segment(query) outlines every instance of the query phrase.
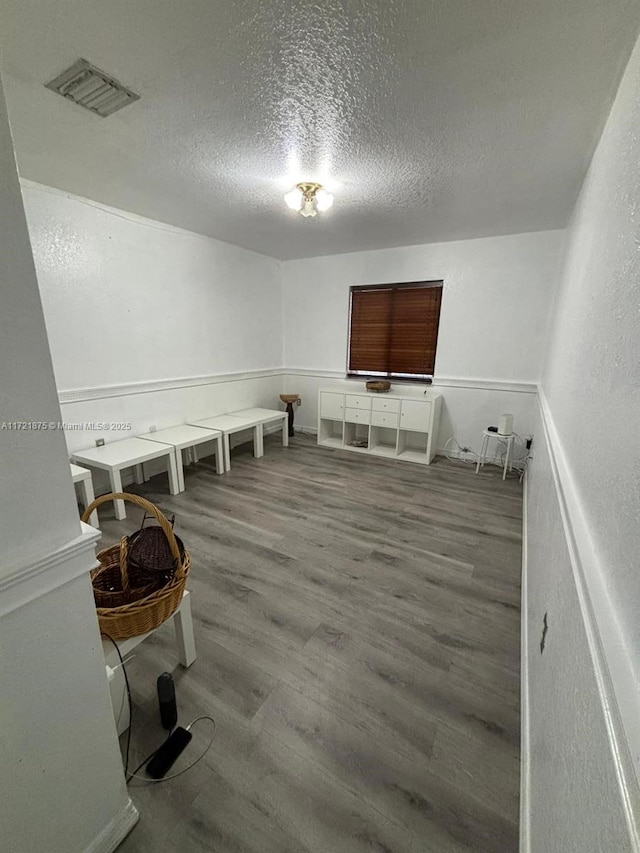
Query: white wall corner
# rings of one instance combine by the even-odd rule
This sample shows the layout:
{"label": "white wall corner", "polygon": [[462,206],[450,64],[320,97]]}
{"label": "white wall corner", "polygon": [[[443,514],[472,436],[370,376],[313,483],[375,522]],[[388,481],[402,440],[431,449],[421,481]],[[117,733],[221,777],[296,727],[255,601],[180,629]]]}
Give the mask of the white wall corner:
{"label": "white wall corner", "polygon": [[103,830],[90,844],[85,850],[85,853],[113,853],[133,828],[139,819],[139,813],[131,799],[129,798],[123,809],[116,815],[112,819]]}
{"label": "white wall corner", "polygon": [[95,554],[95,545],[102,535],[100,531],[83,523],[80,535],[54,551],[35,560],[15,568],[13,572],[0,578],[0,617],[11,612],[88,572],[98,565]]}

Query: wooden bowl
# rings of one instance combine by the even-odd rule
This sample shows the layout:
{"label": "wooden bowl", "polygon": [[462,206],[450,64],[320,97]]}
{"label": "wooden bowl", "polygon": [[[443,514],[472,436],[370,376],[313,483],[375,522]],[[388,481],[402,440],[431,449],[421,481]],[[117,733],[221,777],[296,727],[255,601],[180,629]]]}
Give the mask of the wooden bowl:
{"label": "wooden bowl", "polygon": [[366,389],[371,392],[380,393],[388,392],[391,387],[391,383],[386,380],[377,380],[373,381],[366,381]]}
{"label": "wooden bowl", "polygon": [[299,398],[299,394],[280,394],[279,396],[281,401],[286,404],[291,403],[295,403]]}

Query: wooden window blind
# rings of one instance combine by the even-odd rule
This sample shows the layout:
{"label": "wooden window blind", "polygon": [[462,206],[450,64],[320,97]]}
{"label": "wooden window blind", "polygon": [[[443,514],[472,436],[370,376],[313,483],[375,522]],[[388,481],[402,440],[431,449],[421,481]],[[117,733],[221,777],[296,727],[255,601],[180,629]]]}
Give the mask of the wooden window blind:
{"label": "wooden window blind", "polygon": [[348,374],[423,379],[432,378],[434,371],[443,282],[426,282],[422,283],[356,287],[351,287],[350,326]]}

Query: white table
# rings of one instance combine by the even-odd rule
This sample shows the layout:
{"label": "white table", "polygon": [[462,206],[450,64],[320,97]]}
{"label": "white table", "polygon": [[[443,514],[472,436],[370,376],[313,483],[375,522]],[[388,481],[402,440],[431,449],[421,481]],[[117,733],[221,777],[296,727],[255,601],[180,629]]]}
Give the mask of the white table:
{"label": "white table", "polygon": [[198,461],[196,446],[209,442],[215,442],[216,470],[218,474],[224,474],[224,466],[222,433],[218,430],[206,429],[187,424],[177,426],[142,435],[141,439],[171,445],[174,449],[180,491],[184,491],[185,487],[182,455],[182,451],[186,449],[193,449],[194,462]]}
{"label": "white table", "polygon": [[[111,641],[103,636],[102,643],[111,697],[118,734],[121,735],[129,727],[130,711],[128,705],[124,675],[120,666],[120,655],[124,659],[142,642],[159,628],[148,633],[128,639],[115,641],[121,654],[115,650]],[[196,659],[196,654],[191,609],[190,592],[186,589],[181,602],[172,617],[174,624],[179,662],[185,668],[189,668]]]}
{"label": "white table", "polygon": [[[71,474],[73,483],[79,485],[82,492],[82,499],[85,511],[95,498],[92,481],[91,471],[85,468],[70,463]],[[89,522],[92,527],[99,528],[99,523],[97,509],[90,514]]]}
{"label": "white table", "polygon": [[229,416],[238,417],[253,418],[264,426],[264,424],[281,421],[282,427],[282,443],[284,447],[289,447],[288,418],[288,413],[285,411],[257,407],[238,411],[231,412]]}
{"label": "white table", "polygon": [[506,451],[504,459],[504,467],[502,480],[506,480],[507,469],[511,471],[511,459],[513,451],[513,446],[515,439],[515,434],[507,435],[501,435],[496,432],[488,430],[484,430],[482,439],[481,452],[476,465],[476,474],[485,463],[485,459],[487,454],[489,442],[492,438],[502,441],[506,443]]}
{"label": "white table", "polygon": [[216,430],[222,433],[223,438],[225,465],[225,470],[230,470],[230,448],[229,435],[253,428],[254,457],[258,458],[263,456],[263,437],[262,422],[254,418],[228,415],[221,415],[195,422],[190,422],[190,425],[211,430]]}
{"label": "white table", "polygon": [[[176,456],[173,446],[150,441],[136,437],[110,443],[103,446],[72,453],[73,460],[89,467],[107,471],[110,479],[111,491],[115,493],[122,492],[121,470],[134,467],[136,483],[144,482],[143,463],[166,456],[170,493],[174,495],[180,492],[177,470]],[[119,520],[126,518],[125,502],[119,499],[114,501],[115,516]]]}

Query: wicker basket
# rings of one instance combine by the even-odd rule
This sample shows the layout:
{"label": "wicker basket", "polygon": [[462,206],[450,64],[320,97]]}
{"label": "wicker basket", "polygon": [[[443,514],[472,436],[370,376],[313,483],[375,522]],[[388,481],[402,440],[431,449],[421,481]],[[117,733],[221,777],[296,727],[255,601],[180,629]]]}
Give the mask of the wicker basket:
{"label": "wicker basket", "polygon": [[380,393],[388,392],[391,387],[391,383],[386,380],[372,380],[366,382],[366,388],[369,392]]}
{"label": "wicker basket", "polygon": [[[157,507],[138,495],[126,493],[115,493],[101,496],[87,507],[82,517],[82,521],[87,521],[92,511],[105,502],[117,499],[126,500],[136,504],[155,517],[165,534],[177,567],[169,583],[146,594],[147,588],[134,588],[130,586],[127,565],[127,544],[123,540],[97,554],[101,566],[92,572],[92,582],[94,586],[94,595],[97,586],[99,600],[110,602],[105,606],[96,606],[100,630],[114,639],[125,639],[146,633],[156,628],[173,614],[181,602],[191,562],[189,552],[185,550],[182,555],[171,526],[167,519]],[[116,570],[121,577],[116,578]]]}
{"label": "wicker basket", "polygon": [[157,589],[165,583],[146,582],[135,577],[135,573],[131,573],[128,552],[129,541],[127,536],[123,536],[119,544],[100,551],[97,556],[101,566],[91,572],[94,598],[97,607],[111,608],[120,606],[141,599]]}
{"label": "wicker basket", "polygon": [[[148,516],[146,515],[139,530],[129,536],[127,546],[128,550],[127,561],[130,586],[139,587],[149,586],[154,589],[163,586],[171,580],[179,563],[183,559],[184,551],[184,545],[177,535],[176,540],[180,554],[180,560],[176,561],[172,553],[169,542],[163,530],[160,526],[143,527]],[[170,522],[173,529],[173,517]]]}

